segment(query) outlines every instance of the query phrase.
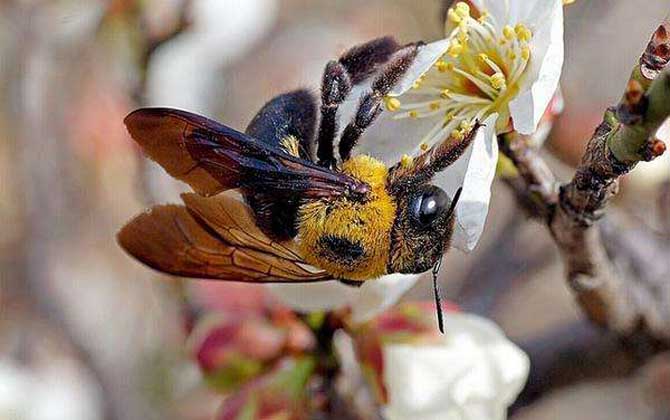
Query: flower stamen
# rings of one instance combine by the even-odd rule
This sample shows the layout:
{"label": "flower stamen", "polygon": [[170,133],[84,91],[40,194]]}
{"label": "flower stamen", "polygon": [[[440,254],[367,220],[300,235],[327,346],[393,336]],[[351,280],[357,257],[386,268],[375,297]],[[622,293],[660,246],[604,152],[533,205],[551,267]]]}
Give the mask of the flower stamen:
{"label": "flower stamen", "polygon": [[393,118],[423,118],[443,115],[423,138],[422,143],[432,144],[448,135],[461,139],[473,126],[475,120],[482,120],[492,113],[502,114],[505,119],[509,117],[508,104],[517,93],[531,57],[530,43],[534,36],[529,27],[520,22],[501,26],[488,11],[482,9],[476,19],[471,16],[470,6],[464,2],[457,2],[447,13],[448,45],[441,57],[428,71],[415,81],[408,95],[415,95],[423,100],[405,102],[385,100],[386,109],[394,111],[403,110]]}

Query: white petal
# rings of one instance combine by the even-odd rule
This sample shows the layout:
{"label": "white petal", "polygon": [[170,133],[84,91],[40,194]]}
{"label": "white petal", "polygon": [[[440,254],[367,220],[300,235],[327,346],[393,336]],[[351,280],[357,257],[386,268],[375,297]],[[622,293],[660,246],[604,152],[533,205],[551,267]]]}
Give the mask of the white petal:
{"label": "white petal", "polygon": [[[530,26],[533,31],[533,38],[530,43],[531,49],[531,58],[525,77],[528,84],[510,103],[509,107],[515,129],[524,134],[531,134],[536,128],[543,114],[557,89],[564,59],[563,24],[563,10],[562,3],[557,0],[552,0],[535,7],[528,19],[533,19],[533,21],[522,21]],[[546,12],[543,16],[540,12]]]}
{"label": "white petal", "polygon": [[394,114],[390,112],[383,112],[375,123],[366,133],[355,150],[356,154],[367,154],[376,158],[390,166],[398,162],[403,154],[415,155],[417,149],[423,136],[437,123],[440,117],[415,119],[403,119],[397,120],[393,119]]}
{"label": "white petal", "polygon": [[388,344],[383,347],[384,365],[384,379],[389,395],[389,404],[383,409],[387,419],[405,419],[410,418],[419,420],[438,419],[468,420],[473,419],[504,419],[508,407],[521,390],[528,376],[529,364],[527,356],[504,336],[503,332],[493,323],[477,316],[459,313],[448,313],[445,319],[446,334],[442,343],[435,345]]}
{"label": "white petal", "polygon": [[488,11],[491,16],[494,20],[497,27],[500,28],[507,24],[514,26],[517,23],[522,23],[534,27],[540,23],[545,23],[541,20],[547,15],[547,11],[553,8],[555,2],[562,5],[561,0],[472,0],[473,5],[481,11],[484,10]]}
{"label": "white petal", "polygon": [[389,93],[389,96],[398,96],[404,93],[411,88],[415,81],[429,69],[444,53],[448,49],[450,42],[447,38],[424,45],[420,48],[416,58],[404,76]]}
{"label": "white petal", "polygon": [[415,283],[420,275],[391,274],[378,279],[365,281],[360,287],[349,286],[337,281],[300,284],[271,284],[267,286],[271,293],[287,306],[302,312],[308,312],[333,310],[351,306],[352,310],[352,320],[357,323],[366,321],[382,312],[397,302]]}
{"label": "white petal", "polygon": [[494,20],[497,26],[501,27],[510,21],[510,0],[472,0],[473,4],[480,12],[485,10],[490,13],[491,16]]}
{"label": "white petal", "polygon": [[495,174],[498,156],[498,148],[495,127],[498,114],[492,114],[483,122],[484,126],[480,128],[473,143],[462,157],[453,165],[435,176],[433,183],[439,186],[452,197],[459,186],[463,188],[461,197],[456,209],[456,226],[451,245],[466,252],[473,251],[483,231],[487,216],[491,193],[491,187]]}
{"label": "white petal", "polygon": [[359,288],[346,285],[338,281],[329,281],[313,283],[289,284],[271,284],[267,285],[269,291],[283,303],[295,310],[302,312],[310,312],[332,310],[344,307],[353,303],[357,298],[360,293]]}
{"label": "white petal", "polygon": [[360,293],[353,305],[352,312],[352,320],[356,323],[364,322],[384,311],[397,302],[416,282],[420,276],[419,274],[408,274],[410,275],[396,273],[379,278],[379,279],[367,281],[360,287]]}
{"label": "white petal", "polygon": [[547,17],[552,10],[558,5],[562,10],[562,0],[509,0],[509,5],[508,20],[506,23],[510,24],[523,23],[535,30],[540,25],[547,25]]}

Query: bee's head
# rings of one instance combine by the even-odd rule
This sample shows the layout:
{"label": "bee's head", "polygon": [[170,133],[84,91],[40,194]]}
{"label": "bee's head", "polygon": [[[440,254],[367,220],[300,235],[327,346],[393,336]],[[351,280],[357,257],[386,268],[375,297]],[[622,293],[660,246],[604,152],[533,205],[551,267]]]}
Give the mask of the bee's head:
{"label": "bee's head", "polygon": [[434,185],[427,183],[413,186],[404,190],[397,191],[395,197],[398,209],[395,221],[391,233],[391,249],[389,259],[389,272],[410,273],[420,273],[428,270],[435,265],[449,247],[454,227],[454,207],[457,202],[457,197],[453,200],[440,188]]}
{"label": "bee's head", "polygon": [[480,125],[477,121],[468,132],[455,132],[451,137],[427,150],[415,158],[406,156],[389,170],[387,188],[397,205],[397,213],[391,233],[391,239],[388,272],[411,273],[421,273],[427,271],[437,263],[450,245],[455,223],[455,210],[461,192],[460,188],[452,198],[444,190],[430,183],[435,174],[443,170],[459,158],[472,141]]}

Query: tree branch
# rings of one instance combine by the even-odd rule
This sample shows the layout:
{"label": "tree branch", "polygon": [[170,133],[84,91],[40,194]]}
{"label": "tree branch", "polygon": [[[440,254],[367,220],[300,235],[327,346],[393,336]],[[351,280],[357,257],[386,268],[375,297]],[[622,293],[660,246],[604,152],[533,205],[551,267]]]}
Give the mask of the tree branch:
{"label": "tree branch", "polygon": [[[670,344],[670,319],[666,315],[670,310],[667,282],[663,281],[664,276],[651,276],[648,271],[641,272],[633,267],[651,266],[667,274],[670,270],[667,260],[653,252],[643,255],[632,253],[640,237],[608,227],[607,233],[596,223],[617,191],[619,178],[634,168],[638,162],[652,159],[665,151],[665,145],[654,137],[655,131],[670,114],[670,72],[663,69],[670,58],[669,22],[665,21],[655,32],[638,64],[634,69],[620,103],[605,112],[603,121],[589,140],[586,151],[571,181],[561,186],[556,196],[553,176],[537,153],[519,135],[507,135],[500,139],[501,150],[516,166],[519,174],[507,182],[515,191],[521,205],[530,213],[544,221],[561,253],[566,268],[567,280],[584,312],[593,322],[624,337],[633,337],[660,348]],[[655,238],[646,238],[656,251],[668,252]],[[619,264],[623,252],[629,264]]]}

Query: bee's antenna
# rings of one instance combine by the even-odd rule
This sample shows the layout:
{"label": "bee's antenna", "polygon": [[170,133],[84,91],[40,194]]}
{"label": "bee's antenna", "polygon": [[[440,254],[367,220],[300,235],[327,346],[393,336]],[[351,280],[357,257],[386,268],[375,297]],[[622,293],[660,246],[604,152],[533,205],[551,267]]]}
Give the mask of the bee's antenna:
{"label": "bee's antenna", "polygon": [[425,183],[430,181],[436,173],[441,172],[459,159],[474,140],[478,130],[483,125],[476,120],[471,130],[461,139],[451,136],[410,160],[411,164],[407,165],[402,161],[390,168],[389,183],[389,190],[392,191],[404,188],[408,185]]}
{"label": "bee's antenna", "polygon": [[440,289],[439,288],[439,284],[437,280],[439,271],[441,267],[442,257],[437,261],[432,270],[433,282],[433,288],[436,308],[436,312],[438,323],[439,330],[443,334],[445,333],[444,328],[444,323],[442,306]]}
{"label": "bee's antenna", "polygon": [[[439,331],[443,334],[445,333],[444,328],[444,323],[441,296],[438,280],[437,280],[442,261],[442,256],[433,267],[432,271],[433,281],[433,287]],[[459,201],[463,188],[459,187],[454,196],[447,214],[447,218],[451,217]]]}
{"label": "bee's antenna", "polygon": [[458,203],[463,189],[463,187],[459,187],[455,194],[455,195],[452,201],[449,209],[447,214],[447,218],[451,217],[452,213],[453,214]]}

